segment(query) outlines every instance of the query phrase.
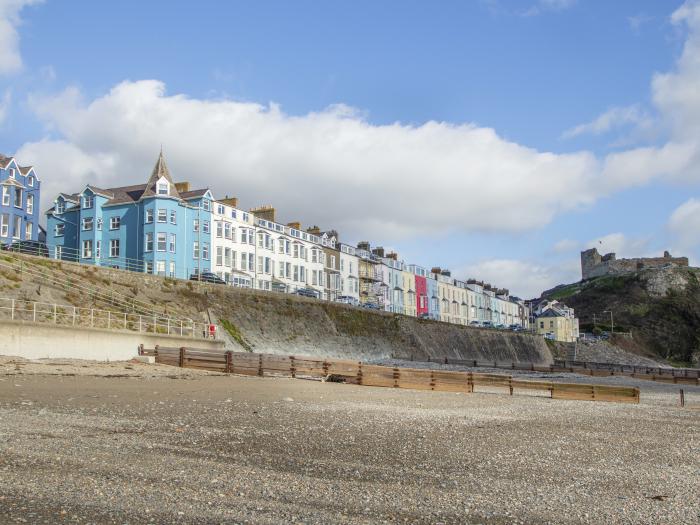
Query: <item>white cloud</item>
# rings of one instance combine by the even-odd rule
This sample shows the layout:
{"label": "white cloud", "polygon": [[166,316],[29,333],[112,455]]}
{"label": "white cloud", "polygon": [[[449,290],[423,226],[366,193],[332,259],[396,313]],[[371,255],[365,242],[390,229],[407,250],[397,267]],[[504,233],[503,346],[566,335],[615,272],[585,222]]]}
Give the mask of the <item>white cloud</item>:
{"label": "white cloud", "polygon": [[[26,144],[16,153],[26,162],[35,163],[40,174],[50,172],[53,180],[58,163],[65,174],[60,179],[62,191],[78,190],[88,180],[103,186],[133,184],[146,180],[162,142],[174,177],[191,180],[196,185],[211,185],[216,195],[238,195],[244,207],[272,203],[278,206],[282,220],[295,220],[339,229],[342,235],[386,242],[401,236],[466,231],[509,232],[538,228],[548,223],[557,213],[594,202],[602,181],[595,181],[600,165],[589,152],[560,155],[544,153],[507,141],[488,128],[431,121],[419,126],[395,124],[381,126],[369,124],[360,112],[342,105],[302,116],[289,116],[274,104],[266,106],[229,100],[201,100],[165,93],[165,86],[158,81],[122,82],[104,96],[86,103],[75,88],[49,98],[30,98],[30,106],[46,124],[48,133],[61,138]],[[47,199],[55,188],[44,188]]]}
{"label": "white cloud", "polygon": [[511,294],[527,299],[538,297],[544,291],[558,285],[579,281],[581,277],[580,270],[580,262],[578,257],[556,265],[543,264],[534,262],[511,259],[500,259],[484,260],[458,269],[454,275],[460,276],[464,275],[488,282],[500,288],[508,288]]}
{"label": "white cloud", "polygon": [[650,237],[635,238],[631,238],[620,232],[616,232],[595,238],[589,241],[585,244],[583,249],[596,248],[602,254],[614,252],[618,258],[640,257],[652,255],[649,251]]}
{"label": "white cloud", "polygon": [[39,3],[43,0],[0,0],[0,74],[8,74],[18,72],[22,67],[22,59],[19,50],[19,35],[16,29],[21,22],[19,14],[24,7]]}
{"label": "white cloud", "polygon": [[578,251],[581,246],[581,242],[569,239],[563,239],[554,244],[552,251],[555,253],[569,253]]}
{"label": "white cloud", "polygon": [[600,135],[621,127],[632,125],[642,128],[650,128],[653,122],[651,117],[637,105],[632,106],[611,108],[590,122],[578,125],[564,132],[562,137],[566,139],[573,138],[585,134]]}
{"label": "white cloud", "polygon": [[10,109],[12,98],[12,92],[10,88],[7,88],[4,92],[0,101],[0,125],[4,123],[7,118]]}
{"label": "white cloud", "polygon": [[640,13],[628,17],[627,20],[630,27],[635,33],[639,33],[642,27],[646,24],[650,22],[655,18],[645,13]]}
{"label": "white cloud", "polygon": [[697,249],[700,248],[700,199],[695,198],[691,198],[676,209],[671,215],[666,226],[674,238],[674,251],[679,250],[679,255],[687,255],[688,252],[697,253]]}
{"label": "white cloud", "polygon": [[536,3],[521,13],[524,16],[535,16],[550,11],[554,11],[554,12],[566,10],[571,8],[577,4],[578,0],[538,0]]}

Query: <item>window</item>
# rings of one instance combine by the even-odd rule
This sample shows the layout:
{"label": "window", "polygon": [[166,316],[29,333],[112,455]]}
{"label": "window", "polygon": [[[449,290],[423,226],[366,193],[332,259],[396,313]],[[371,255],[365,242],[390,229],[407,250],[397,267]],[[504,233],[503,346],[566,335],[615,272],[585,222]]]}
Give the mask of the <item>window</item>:
{"label": "window", "polygon": [[165,275],[165,261],[157,261],[156,264],[156,273],[159,275]]}
{"label": "window", "polygon": [[210,209],[210,201],[206,199],[205,198],[202,202],[202,208],[207,211],[211,210]]}
{"label": "window", "polygon": [[218,266],[222,266],[223,264],[223,247],[217,245],[216,250],[216,265]]}
{"label": "window", "polygon": [[120,240],[118,239],[111,239],[110,242],[110,257],[119,257],[120,253]]}
{"label": "window", "polygon": [[229,267],[231,266],[231,249],[229,248],[225,248],[224,251],[224,266]]}
{"label": "window", "polygon": [[21,238],[20,237],[21,231],[21,217],[19,216],[15,216],[14,218],[14,222],[13,237],[17,239]]}
{"label": "window", "polygon": [[93,227],[93,217],[84,217],[82,220],[82,230],[85,231],[92,231]]}
{"label": "window", "polygon": [[6,206],[9,206],[10,202],[10,196],[9,187],[3,185],[2,190],[2,204]]}
{"label": "window", "polygon": [[34,178],[31,176],[30,175],[27,179],[27,184],[29,187],[33,187],[34,185]]}
{"label": "window", "polygon": [[8,171],[10,180],[15,178],[15,170],[14,168],[10,168]]}
{"label": "window", "polygon": [[9,214],[2,214],[0,217],[0,236],[4,237],[8,237],[9,231]]}
{"label": "window", "polygon": [[195,259],[199,259],[199,242],[197,241],[193,241],[193,258]]}
{"label": "window", "polygon": [[241,253],[241,270],[247,270],[247,260],[248,262],[247,254],[245,253]]}
{"label": "window", "polygon": [[218,206],[217,204],[217,213],[220,215],[224,215],[225,213],[225,211],[224,206],[219,204]]}
{"label": "window", "polygon": [[222,238],[223,236],[223,223],[219,221],[217,221],[216,224],[216,237],[218,238]]}
{"label": "window", "polygon": [[169,195],[169,185],[168,181],[162,178],[158,181],[157,186],[157,194],[160,195]]}
{"label": "window", "polygon": [[27,214],[33,214],[33,212],[34,196],[30,194],[28,196],[27,194],[27,199],[26,210]]}
{"label": "window", "polygon": [[263,273],[263,258],[262,256],[258,256],[257,272],[259,273]]}
{"label": "window", "polygon": [[293,256],[296,258],[300,257],[299,256],[299,245],[295,243],[293,249]]}
{"label": "window", "polygon": [[153,223],[154,216],[153,209],[146,209],[145,212],[145,224],[149,224]]}
{"label": "window", "polygon": [[344,261],[341,257],[340,262],[340,269],[341,271],[345,271],[345,259]]}
{"label": "window", "polygon": [[[249,221],[249,217],[248,213],[243,212],[242,214],[243,222],[247,222]],[[234,217],[235,219],[235,216]]]}
{"label": "window", "polygon": [[114,230],[115,229],[119,229],[120,227],[120,218],[119,216],[115,216],[110,218],[110,229]]}
{"label": "window", "polygon": [[[65,202],[62,200],[58,200],[56,203],[55,212],[56,214],[60,214],[64,213],[65,209]],[[5,187],[3,187],[3,204],[9,204],[9,194],[7,203],[5,203]]]}
{"label": "window", "polygon": [[64,248],[60,245],[58,245],[55,247],[55,251],[54,258],[57,259],[62,259],[62,248]]}
{"label": "window", "polygon": [[317,250],[316,249],[312,249],[311,252],[311,261],[312,263],[316,263],[318,259],[317,252]]}
{"label": "window", "polygon": [[175,262],[171,261],[169,264],[169,275],[172,277],[176,276],[175,275]]}
{"label": "window", "polygon": [[145,273],[153,273],[153,263],[150,261],[146,261],[144,265],[144,269]]}
{"label": "window", "polygon": [[157,222],[160,223],[166,223],[167,221],[167,210],[165,209],[158,209],[157,212]]}
{"label": "window", "polygon": [[167,240],[166,233],[157,233],[157,251],[160,252],[165,252],[167,248]]}
{"label": "window", "polygon": [[147,252],[152,252],[153,250],[153,233],[149,232],[145,234],[145,246],[144,251]]}
{"label": "window", "polygon": [[241,243],[246,244],[247,244],[247,229],[243,228],[241,228]]}
{"label": "window", "polygon": [[176,221],[177,215],[175,210],[171,210],[170,213],[170,222],[171,224],[175,224],[178,222]]}
{"label": "window", "polygon": [[14,200],[14,206],[21,209],[22,207],[22,189],[20,188],[15,188],[14,193],[15,191]]}
{"label": "window", "polygon": [[205,260],[209,260],[209,243],[203,243],[202,248],[202,258]]}
{"label": "window", "polygon": [[83,198],[83,208],[88,209],[89,209],[93,208],[94,200],[94,196],[92,195],[85,195]]}
{"label": "window", "polygon": [[266,274],[272,274],[274,273],[273,268],[273,263],[270,257],[265,257],[265,266],[264,270]]}
{"label": "window", "polygon": [[330,258],[330,262],[329,267],[331,268],[335,268],[336,259],[335,255],[331,255]]}
{"label": "window", "polygon": [[63,236],[64,234],[65,228],[65,224],[63,223],[57,223],[55,226],[55,231],[54,236],[58,237],[59,236]]}
{"label": "window", "polygon": [[175,253],[176,251],[176,234],[170,234],[169,239],[169,249],[170,253]]}
{"label": "window", "polygon": [[193,222],[193,231],[195,232],[199,232],[199,219],[194,219]]}
{"label": "window", "polygon": [[236,241],[234,240],[236,239],[232,239],[232,231],[234,231],[232,228],[230,223],[224,223],[224,237],[227,239]]}
{"label": "window", "polygon": [[254,255],[253,253],[249,253],[248,256],[248,266],[250,271],[252,271],[254,267]]}
{"label": "window", "polygon": [[208,234],[210,231],[210,225],[209,221],[203,221],[203,233]]}
{"label": "window", "polygon": [[96,228],[99,232],[100,231],[102,230],[103,220],[101,217],[99,218],[97,218],[96,224]]}
{"label": "window", "polygon": [[32,222],[25,222],[25,240],[32,240],[33,226]]}
{"label": "window", "polygon": [[92,256],[92,240],[84,240],[82,244],[82,258],[91,258]]}

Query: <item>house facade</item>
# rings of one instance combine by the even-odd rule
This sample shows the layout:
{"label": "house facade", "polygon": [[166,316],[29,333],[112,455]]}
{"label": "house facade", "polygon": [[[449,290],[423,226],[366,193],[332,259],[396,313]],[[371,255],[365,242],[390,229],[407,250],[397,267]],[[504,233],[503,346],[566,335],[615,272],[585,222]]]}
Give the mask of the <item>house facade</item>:
{"label": "house facade", "polygon": [[40,190],[41,182],[32,166],[20,166],[15,158],[0,155],[0,244],[7,244],[24,240],[37,241],[39,236],[39,222]]}
{"label": "house facade", "polygon": [[190,190],[188,183],[175,184],[161,153],[146,184],[105,189],[90,185],[85,186],[81,192],[69,194],[60,193],[47,213],[47,225],[46,240],[51,256],[60,259],[186,279],[193,274],[210,271],[211,254],[211,216],[212,196],[208,189]]}
{"label": "house facade", "polygon": [[[518,327],[527,328],[530,312],[526,302],[509,296],[509,292],[478,281],[455,279],[448,270],[437,268],[430,270],[402,261],[397,254],[363,242],[355,246],[340,242],[335,230],[322,231],[316,226],[304,230],[299,222],[280,223],[272,205],[243,210],[235,198],[214,199],[208,188],[192,190],[188,182],[174,182],[161,151],[149,178],[144,184],[104,189],[88,183],[80,192],[58,194],[47,214],[46,242],[51,256],[56,258],[186,279],[195,274],[212,271],[230,285],[292,294],[303,288],[306,296],[312,291],[321,299],[333,301],[350,297],[363,304],[388,312],[464,325]],[[19,238],[36,239],[39,233],[36,217],[39,194],[39,181],[32,168],[19,167],[13,158],[1,157],[0,162],[0,181],[3,187],[2,242]],[[578,335],[577,321],[571,310],[562,305],[539,306],[536,314],[555,318],[542,320],[546,326],[537,329],[567,340]],[[554,313],[567,321],[557,321]]]}

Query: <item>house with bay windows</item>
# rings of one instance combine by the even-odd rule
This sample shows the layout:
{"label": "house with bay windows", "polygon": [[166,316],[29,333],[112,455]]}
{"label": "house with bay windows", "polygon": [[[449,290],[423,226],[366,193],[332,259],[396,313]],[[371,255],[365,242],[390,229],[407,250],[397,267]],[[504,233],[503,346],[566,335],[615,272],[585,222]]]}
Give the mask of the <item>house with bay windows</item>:
{"label": "house with bay windows", "polygon": [[102,189],[89,183],[78,193],[59,193],[47,214],[46,242],[51,256],[60,259],[181,278],[207,271],[211,268],[211,219],[212,195],[208,189],[191,190],[188,182],[174,183],[161,151],[150,177],[145,184]]}
{"label": "house with bay windows", "polygon": [[23,240],[38,241],[39,229],[40,182],[32,166],[20,166],[14,157],[0,156],[0,244],[9,244]]}

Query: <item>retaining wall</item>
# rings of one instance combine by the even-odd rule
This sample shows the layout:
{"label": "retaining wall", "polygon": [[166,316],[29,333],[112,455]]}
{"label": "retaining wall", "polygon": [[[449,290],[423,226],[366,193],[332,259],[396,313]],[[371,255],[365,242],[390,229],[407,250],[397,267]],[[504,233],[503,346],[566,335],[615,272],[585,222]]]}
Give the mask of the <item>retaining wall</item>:
{"label": "retaining wall", "polygon": [[136,356],[138,345],[142,344],[153,347],[154,345],[171,346],[189,346],[214,350],[223,348],[223,341],[214,341],[139,333],[130,331],[81,328],[16,321],[0,321],[0,355],[7,355],[23,357],[28,359],[51,358],[68,358],[106,361],[127,360]]}

